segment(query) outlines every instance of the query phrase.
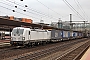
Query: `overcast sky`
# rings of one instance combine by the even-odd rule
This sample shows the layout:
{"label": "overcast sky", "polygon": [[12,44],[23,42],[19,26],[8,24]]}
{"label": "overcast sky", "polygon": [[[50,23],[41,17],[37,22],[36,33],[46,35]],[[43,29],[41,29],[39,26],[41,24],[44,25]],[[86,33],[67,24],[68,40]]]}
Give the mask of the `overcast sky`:
{"label": "overcast sky", "polygon": [[[60,17],[62,21],[69,21],[69,14],[72,14],[72,20],[75,21],[87,21],[87,19],[89,23],[90,21],[89,22],[90,16],[89,18],[90,14],[89,12],[90,10],[90,0],[65,0],[76,10],[72,10],[68,7],[69,6],[65,4],[64,0],[22,0],[24,1],[16,0],[0,0],[0,15],[6,15],[13,16],[21,18],[27,18],[31,19],[35,22],[40,22],[40,20],[44,20],[45,23],[57,22],[59,19]],[[12,12],[12,10],[14,10],[17,12]],[[26,5],[29,7],[24,7]],[[17,8],[13,7],[16,6],[17,6]],[[26,10],[26,12],[22,11],[25,10]]]}

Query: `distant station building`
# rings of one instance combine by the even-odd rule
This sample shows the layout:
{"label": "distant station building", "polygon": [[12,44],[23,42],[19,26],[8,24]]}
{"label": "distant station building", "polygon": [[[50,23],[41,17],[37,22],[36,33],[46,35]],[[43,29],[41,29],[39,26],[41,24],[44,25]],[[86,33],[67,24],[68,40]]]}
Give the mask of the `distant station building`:
{"label": "distant station building", "polygon": [[[90,23],[72,23],[72,30],[79,31],[86,31],[84,30],[89,31],[90,31]],[[56,28],[68,29],[69,31],[70,27],[70,22],[66,22],[62,21],[64,22],[51,22],[51,26],[52,26]]]}
{"label": "distant station building", "polygon": [[56,28],[68,29],[70,29],[70,24],[66,22],[51,22],[51,26],[55,27]]}

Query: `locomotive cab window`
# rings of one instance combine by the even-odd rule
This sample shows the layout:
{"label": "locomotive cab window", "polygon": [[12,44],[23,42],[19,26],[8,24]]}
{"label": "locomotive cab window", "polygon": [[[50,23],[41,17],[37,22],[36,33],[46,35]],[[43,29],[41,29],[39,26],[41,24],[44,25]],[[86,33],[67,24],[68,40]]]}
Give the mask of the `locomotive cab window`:
{"label": "locomotive cab window", "polygon": [[12,32],[12,34],[23,34],[24,29],[14,29]]}

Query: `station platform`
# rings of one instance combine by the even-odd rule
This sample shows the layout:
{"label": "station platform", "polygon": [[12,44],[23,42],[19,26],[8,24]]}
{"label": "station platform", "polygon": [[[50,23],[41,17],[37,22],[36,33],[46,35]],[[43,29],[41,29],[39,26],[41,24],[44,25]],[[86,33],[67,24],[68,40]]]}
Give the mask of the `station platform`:
{"label": "station platform", "polygon": [[0,47],[9,46],[10,46],[10,40],[0,40]]}
{"label": "station platform", "polygon": [[80,60],[90,60],[90,46],[89,48],[85,53]]}

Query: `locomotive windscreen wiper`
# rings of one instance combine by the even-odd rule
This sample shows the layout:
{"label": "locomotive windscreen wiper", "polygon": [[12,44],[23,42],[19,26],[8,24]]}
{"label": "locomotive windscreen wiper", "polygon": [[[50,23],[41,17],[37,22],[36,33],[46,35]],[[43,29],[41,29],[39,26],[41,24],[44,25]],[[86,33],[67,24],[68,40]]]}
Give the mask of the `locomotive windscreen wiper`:
{"label": "locomotive windscreen wiper", "polygon": [[18,34],[19,33],[19,29],[17,29],[16,33]]}

